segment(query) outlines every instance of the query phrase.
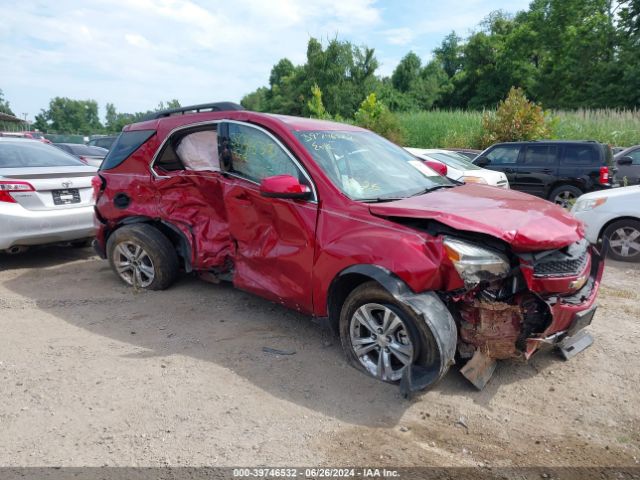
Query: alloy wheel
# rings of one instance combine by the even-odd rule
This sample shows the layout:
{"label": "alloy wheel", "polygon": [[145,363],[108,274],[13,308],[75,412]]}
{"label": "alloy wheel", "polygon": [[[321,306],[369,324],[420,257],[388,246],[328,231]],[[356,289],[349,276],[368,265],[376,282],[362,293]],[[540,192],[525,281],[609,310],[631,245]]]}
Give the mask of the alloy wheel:
{"label": "alloy wheel", "polygon": [[577,199],[576,195],[569,191],[565,190],[556,195],[555,200],[554,198],[554,203],[566,209],[571,209],[575,203]]}
{"label": "alloy wheel", "polygon": [[620,256],[623,257],[630,257],[640,254],[640,231],[633,227],[628,226],[616,229],[610,236],[609,241],[610,249]]}
{"label": "alloy wheel", "polygon": [[115,253],[114,264],[117,272],[126,283],[135,287],[146,288],[152,283],[155,277],[155,269],[152,261],[149,255],[142,246],[131,242],[121,242],[116,247],[114,253]]}
{"label": "alloy wheel", "polygon": [[408,329],[402,318],[387,306],[374,303],[367,303],[358,308],[352,316],[349,328],[351,347],[358,360],[371,375],[386,381],[396,381],[401,379],[403,370],[413,361],[414,349]]}

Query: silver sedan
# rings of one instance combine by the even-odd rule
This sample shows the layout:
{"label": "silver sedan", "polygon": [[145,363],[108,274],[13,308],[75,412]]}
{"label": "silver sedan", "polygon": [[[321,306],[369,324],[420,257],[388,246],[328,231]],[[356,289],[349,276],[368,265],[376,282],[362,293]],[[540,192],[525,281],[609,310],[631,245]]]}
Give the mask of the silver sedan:
{"label": "silver sedan", "polygon": [[34,140],[7,138],[2,137],[0,141],[0,251],[11,253],[22,252],[32,245],[67,242],[84,242],[94,235],[92,178],[96,175],[96,168],[85,165],[79,160],[55,147]]}

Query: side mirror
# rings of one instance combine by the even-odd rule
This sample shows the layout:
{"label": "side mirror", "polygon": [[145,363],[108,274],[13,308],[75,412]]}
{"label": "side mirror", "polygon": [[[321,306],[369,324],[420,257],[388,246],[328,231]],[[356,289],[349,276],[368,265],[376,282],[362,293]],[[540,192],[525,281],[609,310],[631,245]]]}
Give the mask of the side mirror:
{"label": "side mirror", "polygon": [[624,166],[628,165],[632,165],[633,161],[633,158],[629,156],[625,156],[617,160],[617,164],[620,165]]}
{"label": "side mirror", "polygon": [[486,157],[478,157],[471,162],[480,167],[484,167],[490,164],[492,162]]}
{"label": "side mirror", "polygon": [[298,179],[290,175],[277,175],[269,177],[263,179],[260,184],[260,194],[265,197],[273,198],[292,199],[309,199],[312,193],[309,187],[300,183]]}

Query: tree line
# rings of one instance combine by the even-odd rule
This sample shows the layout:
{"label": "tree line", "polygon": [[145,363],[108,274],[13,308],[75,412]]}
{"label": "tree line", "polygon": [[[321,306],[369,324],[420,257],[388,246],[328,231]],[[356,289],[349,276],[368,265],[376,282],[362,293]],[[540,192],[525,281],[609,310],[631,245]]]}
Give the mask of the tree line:
{"label": "tree line", "polygon": [[521,89],[527,97],[547,108],[558,109],[593,108],[638,108],[640,104],[640,0],[533,0],[528,9],[514,15],[499,11],[492,13],[465,40],[452,31],[433,52],[433,58],[425,63],[413,52],[406,53],[389,78],[376,75],[379,64],[373,49],[333,38],[325,47],[315,38],[308,41],[306,63],[296,66],[286,57],[274,65],[269,76],[269,84],[245,96],[241,102],[247,109],[305,116],[312,115],[313,87],[319,88],[326,112],[333,117],[351,118],[370,92],[393,112],[428,110],[434,108],[479,110],[493,107],[514,87]]}

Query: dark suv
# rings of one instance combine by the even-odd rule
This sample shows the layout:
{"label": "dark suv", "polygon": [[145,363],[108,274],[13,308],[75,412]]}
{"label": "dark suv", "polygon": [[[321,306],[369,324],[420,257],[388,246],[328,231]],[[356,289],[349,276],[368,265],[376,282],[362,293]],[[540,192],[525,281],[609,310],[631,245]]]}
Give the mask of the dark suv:
{"label": "dark suv", "polygon": [[535,141],[529,142],[498,143],[490,147],[480,154],[474,161],[476,165],[493,170],[504,172],[507,176],[511,188],[547,199],[566,208],[570,208],[577,198],[584,193],[612,187],[612,181],[614,174],[614,165],[612,152],[609,146],[593,141]]}
{"label": "dark suv", "polygon": [[583,225],[562,208],[522,193],[484,185],[451,183],[398,146],[360,127],[319,120],[244,111],[238,106],[226,103],[175,110],[126,127],[113,145],[94,180],[97,226],[97,250],[123,282],[135,288],[157,290],[169,287],[180,271],[195,272],[210,282],[230,281],[237,287],[326,321],[338,332],[348,359],[360,370],[387,382],[400,381],[406,392],[428,386],[442,377],[457,356],[467,361],[461,372],[478,387],[484,386],[499,359],[527,358],[540,348],[553,344],[570,357],[592,343],[583,328],[592,321],[603,263],[599,254],[584,238]]}

